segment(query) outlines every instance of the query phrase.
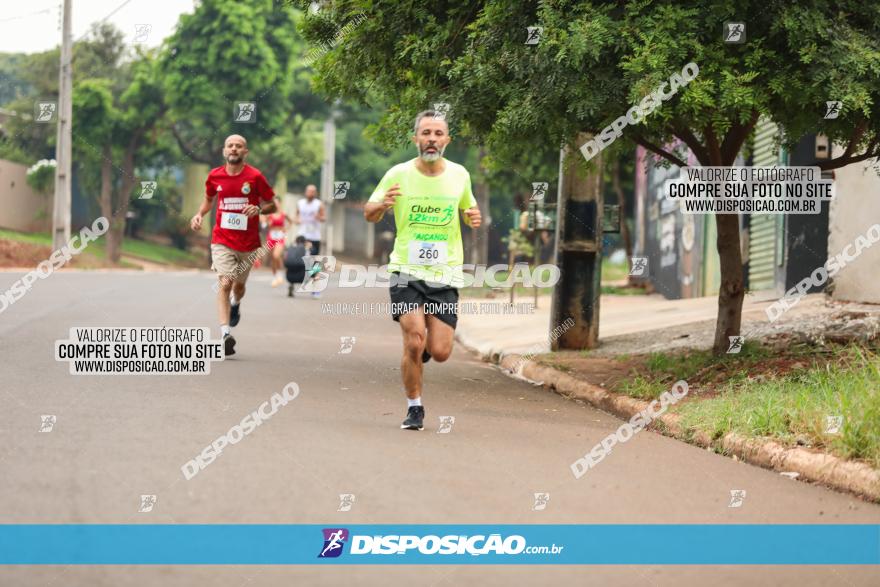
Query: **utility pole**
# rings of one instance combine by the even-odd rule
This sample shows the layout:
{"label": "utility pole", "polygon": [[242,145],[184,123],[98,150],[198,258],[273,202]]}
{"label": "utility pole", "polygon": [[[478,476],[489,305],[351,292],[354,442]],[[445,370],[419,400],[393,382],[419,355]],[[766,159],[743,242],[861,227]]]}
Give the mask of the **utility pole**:
{"label": "utility pole", "polygon": [[325,254],[332,255],[334,246],[333,235],[333,211],[332,207],[334,194],[335,166],[335,137],[336,133],[335,120],[337,113],[338,100],[333,106],[330,113],[325,121],[323,131],[324,139],[323,160],[321,172],[320,198],[325,207],[327,218],[324,227]]}
{"label": "utility pole", "polygon": [[[575,323],[551,343],[552,350],[594,348],[598,345],[599,299],[601,276],[603,200],[602,193],[601,155],[594,158],[596,170],[590,170],[586,161],[578,150],[572,150],[567,147],[560,152],[560,159],[556,233],[556,263],[561,273],[560,280],[553,292],[551,308],[551,330],[571,318]],[[579,149],[590,137],[587,133],[578,133],[575,144]]]}
{"label": "utility pole", "polygon": [[486,170],[483,166],[483,162],[487,154],[485,148],[481,147],[478,154],[479,163],[480,169],[479,180],[474,188],[474,195],[483,218],[481,226],[477,229],[471,229],[471,262],[474,264],[483,264],[488,265],[488,254],[489,230],[492,220],[490,216],[489,202],[490,196]]}
{"label": "utility pole", "polygon": [[53,249],[58,250],[70,240],[71,232],[71,175],[72,75],[71,63],[72,59],[71,11],[72,0],[63,0],[63,17],[59,80],[58,126],[56,148],[56,170],[53,215]]}

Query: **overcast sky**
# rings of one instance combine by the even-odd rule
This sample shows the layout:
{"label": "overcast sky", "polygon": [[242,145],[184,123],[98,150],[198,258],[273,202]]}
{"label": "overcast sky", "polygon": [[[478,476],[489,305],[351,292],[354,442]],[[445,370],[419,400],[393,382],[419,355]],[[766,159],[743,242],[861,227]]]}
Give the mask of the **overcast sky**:
{"label": "overcast sky", "polygon": [[[72,4],[72,21],[73,39],[78,39],[86,33],[92,23],[106,19],[122,31],[128,43],[134,41],[137,25],[150,25],[150,30],[143,44],[153,48],[172,33],[181,14],[193,12],[194,0],[71,0]],[[19,52],[32,53],[48,50],[60,44],[60,10],[61,0],[33,0],[23,1],[3,0],[0,4],[3,8],[0,12],[0,52]]]}

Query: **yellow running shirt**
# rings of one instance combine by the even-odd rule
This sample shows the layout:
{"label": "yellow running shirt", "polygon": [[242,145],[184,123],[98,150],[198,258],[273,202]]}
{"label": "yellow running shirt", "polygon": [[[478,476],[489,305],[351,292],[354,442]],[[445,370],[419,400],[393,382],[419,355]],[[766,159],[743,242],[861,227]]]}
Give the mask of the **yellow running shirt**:
{"label": "yellow running shirt", "polygon": [[445,160],[446,167],[439,176],[426,176],[417,169],[414,159],[393,167],[384,176],[370,198],[369,202],[382,202],[386,191],[396,184],[400,185],[400,193],[393,208],[397,232],[394,247],[388,267],[389,272],[398,271],[429,282],[440,283],[459,288],[463,286],[462,266],[463,256],[459,211],[476,206],[476,201],[473,195],[469,173],[462,165]]}

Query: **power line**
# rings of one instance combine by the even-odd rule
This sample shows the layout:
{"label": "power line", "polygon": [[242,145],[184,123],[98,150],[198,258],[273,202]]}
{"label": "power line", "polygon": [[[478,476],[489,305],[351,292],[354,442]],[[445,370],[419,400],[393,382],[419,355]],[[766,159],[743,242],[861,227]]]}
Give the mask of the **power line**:
{"label": "power line", "polygon": [[96,24],[100,24],[106,21],[118,12],[133,0],[124,0],[121,4],[100,20],[92,22],[88,30],[79,37],[75,42],[80,41],[87,36],[90,31],[92,26]]}
{"label": "power line", "polygon": [[0,23],[8,22],[12,21],[19,20],[42,14],[46,14],[51,12],[55,8],[49,7],[44,9],[26,14],[0,19]]}

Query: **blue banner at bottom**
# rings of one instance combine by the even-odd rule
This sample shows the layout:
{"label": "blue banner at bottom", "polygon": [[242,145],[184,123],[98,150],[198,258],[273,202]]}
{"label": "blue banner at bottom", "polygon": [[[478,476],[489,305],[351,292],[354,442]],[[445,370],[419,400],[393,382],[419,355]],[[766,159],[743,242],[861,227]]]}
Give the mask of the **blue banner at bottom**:
{"label": "blue banner at bottom", "polygon": [[880,565],[880,525],[357,525],[87,525],[40,525],[0,525],[0,564],[180,565],[379,564],[600,564],[630,565],[735,564],[783,565],[827,564],[832,565]]}

